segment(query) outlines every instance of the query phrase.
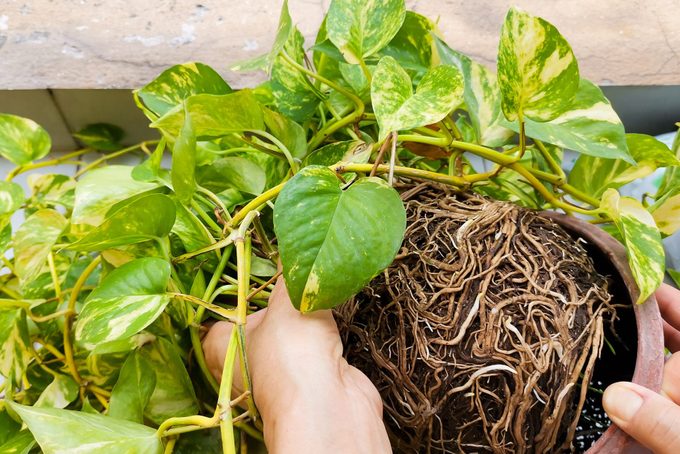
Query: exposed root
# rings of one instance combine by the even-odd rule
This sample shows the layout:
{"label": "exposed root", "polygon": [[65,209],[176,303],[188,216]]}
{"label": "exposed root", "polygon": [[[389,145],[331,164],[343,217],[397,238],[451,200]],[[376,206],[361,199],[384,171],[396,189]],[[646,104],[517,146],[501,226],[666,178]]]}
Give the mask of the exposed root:
{"label": "exposed root", "polygon": [[356,297],[336,311],[349,362],[365,372],[377,386],[383,398],[386,422],[395,451],[438,453],[479,452],[510,453],[556,452],[570,447],[595,362],[603,343],[603,322],[614,316],[606,279],[595,272],[593,264],[582,246],[551,221],[511,204],[493,201],[471,194],[457,194],[449,187],[428,183],[400,187],[407,211],[408,225],[402,249],[393,264]]}

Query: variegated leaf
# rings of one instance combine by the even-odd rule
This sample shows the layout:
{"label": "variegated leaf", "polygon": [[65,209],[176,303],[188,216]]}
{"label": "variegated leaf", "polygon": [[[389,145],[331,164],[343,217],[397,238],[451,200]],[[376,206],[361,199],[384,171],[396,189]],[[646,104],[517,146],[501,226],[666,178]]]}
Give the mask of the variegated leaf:
{"label": "variegated leaf", "polygon": [[38,276],[42,269],[52,248],[62,234],[68,223],[62,214],[52,209],[44,209],[36,212],[27,219],[19,228],[14,239],[15,271],[20,280],[22,286],[26,285]]}
{"label": "variegated leaf", "polygon": [[173,189],[178,199],[184,203],[190,203],[197,186],[195,177],[196,167],[196,158],[197,144],[191,115],[185,111],[184,122],[173,148],[171,174],[171,178]]}
{"label": "variegated leaf", "polygon": [[348,63],[357,64],[362,60],[374,54],[387,45],[400,29],[405,18],[405,7],[404,0],[333,0],[330,5],[326,21],[326,26],[328,37],[341,52]]}
{"label": "variegated leaf", "polygon": [[76,180],[66,175],[54,174],[40,175],[42,174],[29,174],[27,180],[32,192],[30,204],[35,207],[42,208],[60,206],[68,210],[72,210],[74,205]]}
{"label": "variegated leaf", "polygon": [[284,0],[282,6],[276,36],[270,52],[260,56],[233,64],[230,68],[234,71],[245,71],[264,70],[269,72],[274,61],[283,48],[290,36],[293,27],[288,6],[288,0]]}
{"label": "variegated leaf", "polygon": [[359,179],[346,190],[341,190],[341,182],[329,168],[320,166],[310,166],[302,169],[285,185],[276,202],[274,213],[274,223],[284,274],[291,299],[295,307],[304,312],[331,308],[343,302],[357,292],[379,272],[391,263],[401,244],[405,226],[405,213],[399,194],[384,181],[375,177]]}
{"label": "variegated leaf", "polygon": [[498,78],[502,99],[502,109],[507,119],[511,121],[527,119],[538,121],[549,121],[568,110],[577,90],[579,82],[579,72],[576,60],[568,43],[554,26],[541,18],[533,16],[517,8],[513,7],[508,11],[501,32],[498,54]]}
{"label": "variegated leaf", "polygon": [[109,409],[107,414],[112,417],[123,419],[139,423],[143,423],[143,416],[144,410],[153,392],[156,382],[156,376],[149,363],[138,351],[133,351],[128,357],[120,372],[119,378],[111,393]]}
{"label": "variegated leaf", "polygon": [[381,59],[374,73],[371,85],[371,96],[374,110],[379,126],[379,141],[383,141],[390,132],[415,128],[440,121],[463,101],[463,79],[459,71],[453,66],[438,66],[426,72],[414,94],[410,77],[394,58],[388,56]]}
{"label": "variegated leaf", "polygon": [[5,181],[0,181],[0,216],[5,215],[10,215],[20,208],[24,200],[25,195],[22,187],[16,183]]}
{"label": "variegated leaf", "polygon": [[663,282],[665,266],[665,256],[660,233],[651,214],[645,209],[639,201],[629,197],[621,197],[615,189],[607,189],[603,195],[600,208],[611,217],[620,233],[627,251],[629,265],[639,289],[640,294],[637,303],[643,303]]}
{"label": "variegated leaf", "polygon": [[136,198],[129,203],[118,208],[109,215],[102,224],[89,231],[84,237],[68,246],[68,249],[83,251],[97,251],[162,238],[168,235],[175,221],[175,204],[171,198],[165,195],[156,193]]}
{"label": "variegated leaf", "polygon": [[131,337],[149,325],[162,313],[170,298],[165,292],[170,276],[170,265],[164,260],[156,258],[141,258],[125,264],[110,273],[99,286],[88,297],[75,325],[75,338],[83,347],[91,350],[98,344]]}
{"label": "variegated leaf", "polygon": [[49,135],[40,125],[29,119],[14,115],[8,114],[0,114],[0,155],[17,165],[22,165],[41,158],[49,153],[51,146],[51,139]]}
{"label": "variegated leaf", "polygon": [[[302,122],[309,119],[316,109],[321,99],[321,95],[308,78],[295,67],[279,55],[274,61],[272,68],[271,87],[275,106],[281,113],[295,121]],[[288,57],[304,67],[304,38],[297,27],[293,27],[292,33],[282,49]]]}
{"label": "variegated leaf", "polygon": [[65,408],[78,397],[79,385],[69,376],[60,374],[55,376],[53,380],[44,390],[34,405],[35,407],[56,408]]}
{"label": "variegated leaf", "polygon": [[135,92],[135,98],[139,106],[152,121],[164,115],[171,110],[182,104],[185,99],[197,94],[208,94],[219,95],[231,93],[231,89],[218,73],[205,64],[191,62],[170,67],[161,73],[158,77],[148,84]]}
{"label": "variegated leaf", "polygon": [[101,415],[61,409],[29,407],[10,402],[6,403],[18,414],[29,429],[45,454],[66,454],[79,452],[98,453],[130,453],[163,454],[163,445],[155,429],[142,425]]}
{"label": "variegated leaf", "polygon": [[[660,185],[654,198],[658,199],[677,188],[680,188],[680,167],[670,167],[666,169]],[[675,136],[671,149],[676,158],[680,159],[680,128]],[[680,127],[680,123],[676,123],[676,126]]]}
{"label": "variegated leaf", "polygon": [[611,159],[582,155],[576,161],[569,175],[569,182],[577,188],[597,198],[608,188],[618,188],[626,184],[649,175],[659,167],[674,166],[680,165],[680,161],[675,157],[667,146],[653,137],[642,134],[626,134],[626,140],[628,149],[637,164],[633,165],[621,159]]}
{"label": "variegated leaf", "polygon": [[513,131],[504,126],[501,108],[501,97],[497,82],[496,75],[484,66],[464,55],[451,49],[444,41],[436,37],[435,41],[440,60],[444,64],[456,66],[462,73],[464,80],[464,97],[467,111],[474,127],[479,143],[483,145],[492,147],[501,146],[508,142],[513,135]]}
{"label": "variegated leaf", "polygon": [[146,361],[156,376],[156,384],[153,392],[145,409],[145,417],[156,424],[160,424],[167,419],[171,417],[195,415],[199,410],[198,404],[191,379],[183,362],[177,347],[162,337],[158,337],[156,341],[146,344],[140,349],[139,353]]}
{"label": "variegated leaf", "polygon": [[[526,135],[533,138],[584,154],[612,159],[622,159],[632,163],[634,162],[627,149],[624,126],[609,102],[596,85],[589,81],[581,78],[578,90],[569,110],[549,122],[539,122],[528,119],[525,122]],[[518,124],[505,122],[506,126],[518,132]]]}
{"label": "variegated leaf", "polygon": [[339,162],[346,162],[365,163],[369,161],[372,149],[371,145],[359,140],[354,140],[350,141],[344,141],[332,143],[318,149],[311,153],[303,162],[303,166],[313,165],[330,166]]}
{"label": "variegated leaf", "polygon": [[[264,130],[264,125],[261,108],[251,90],[244,89],[234,93],[223,95],[201,94],[191,96],[185,100],[186,109],[191,115],[196,138],[202,140],[220,137],[231,133],[247,130]],[[151,127],[157,128],[173,137],[177,137],[184,123],[185,108],[179,105],[151,124]]]}
{"label": "variegated leaf", "polygon": [[35,446],[36,442],[33,436],[29,430],[25,429],[15,434],[0,446],[0,452],[11,454],[30,454]]}
{"label": "variegated leaf", "polygon": [[75,192],[75,201],[71,221],[74,224],[100,225],[113,205],[131,197],[158,188],[160,184],[136,181],[131,177],[132,166],[112,165],[89,171],[77,182]]}
{"label": "variegated leaf", "polygon": [[655,203],[651,208],[652,215],[658,227],[662,234],[669,236],[680,230],[680,185],[673,191],[669,192]]}
{"label": "variegated leaf", "polygon": [[125,134],[122,128],[115,125],[106,123],[94,123],[86,126],[77,132],[73,134],[74,138],[86,146],[96,150],[113,151],[123,148],[120,143]]}
{"label": "variegated leaf", "polygon": [[28,331],[26,316],[22,309],[14,308],[4,308],[0,302],[0,375],[16,383],[20,383],[21,378],[25,371],[27,365],[32,358],[30,341]]}
{"label": "variegated leaf", "polygon": [[[396,59],[417,83],[420,79],[433,65],[433,54],[435,47],[434,36],[432,32],[436,30],[436,25],[426,17],[411,11],[407,11],[402,26],[394,37],[377,55],[381,56],[391,56]],[[449,64],[447,61],[442,63]]]}

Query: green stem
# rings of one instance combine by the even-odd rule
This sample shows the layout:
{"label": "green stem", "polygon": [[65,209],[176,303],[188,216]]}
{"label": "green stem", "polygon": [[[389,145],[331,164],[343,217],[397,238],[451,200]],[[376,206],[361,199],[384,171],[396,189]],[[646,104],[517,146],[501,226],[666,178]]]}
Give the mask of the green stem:
{"label": "green stem", "polygon": [[184,300],[197,305],[214,313],[232,322],[236,322],[237,318],[237,312],[233,310],[226,309],[219,306],[203,300],[194,296],[175,292],[171,292],[167,294],[172,297]]}
{"label": "green stem", "polygon": [[236,357],[238,342],[238,331],[233,328],[227,347],[223,369],[221,383],[219,389],[218,400],[216,412],[219,416],[221,436],[224,454],[236,454],[236,446],[233,425],[233,420],[230,401],[233,379],[233,370]]}
{"label": "green stem", "polygon": [[[398,166],[394,166],[394,174],[402,176],[427,179],[427,180],[439,182],[458,187],[468,187],[470,183],[462,177],[447,175],[420,169]],[[346,163],[341,162],[330,167],[337,173],[354,172],[368,173],[373,169],[374,165],[370,164]],[[376,173],[388,173],[391,166],[383,164],[376,167]]]}
{"label": "green stem", "polygon": [[556,184],[561,187],[566,181],[566,176],[563,170],[559,164],[555,161],[541,140],[533,139],[536,146],[543,157],[547,163],[552,172],[558,176],[560,183]]}
{"label": "green stem", "polygon": [[54,159],[35,163],[31,163],[19,166],[10,171],[6,178],[6,181],[10,181],[18,175],[27,171],[39,168],[64,164],[74,158],[93,151],[91,148],[84,148]]}
{"label": "green stem", "polygon": [[277,254],[276,249],[272,245],[266,233],[259,216],[258,216],[253,219],[253,224],[258,238],[262,246],[261,250],[267,255],[267,257],[271,258]]}
{"label": "green stem", "polygon": [[77,178],[92,169],[98,166],[102,163],[106,161],[123,155],[130,152],[141,148],[143,144],[149,145],[156,144],[160,141],[156,140],[151,141],[146,141],[120,150],[112,153],[107,154],[89,164],[78,171],[75,176]]}
{"label": "green stem", "polygon": [[284,182],[266,191],[252,200],[234,215],[231,221],[229,222],[228,227],[233,228],[241,223],[250,212],[258,209],[268,201],[274,199],[282,189],[285,183]]}
{"label": "green stem", "polygon": [[248,132],[258,135],[267,139],[277,146],[280,150],[285,156],[294,175],[299,170],[299,166],[293,157],[289,149],[279,140],[274,136],[264,131],[260,130],[245,130]]}
{"label": "green stem", "polygon": [[222,232],[222,228],[206,213],[203,210],[197,202],[193,198],[190,203],[192,208],[196,211],[198,215],[212,230],[220,236]]}

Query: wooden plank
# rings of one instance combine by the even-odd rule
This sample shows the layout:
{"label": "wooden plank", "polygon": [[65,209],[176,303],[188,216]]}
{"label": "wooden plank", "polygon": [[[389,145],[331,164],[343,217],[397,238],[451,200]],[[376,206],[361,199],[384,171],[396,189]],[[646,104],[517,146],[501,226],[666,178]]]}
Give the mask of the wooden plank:
{"label": "wooden plank", "polygon": [[[237,74],[227,71],[230,63],[265,52],[273,40],[280,7],[280,0],[145,0],[68,1],[32,0],[23,2],[4,2],[0,10],[0,88],[131,88],[141,86],[169,65],[190,60],[202,61],[215,67],[236,87],[248,86],[260,80],[262,76]],[[451,0],[429,1],[408,0],[407,6],[431,17],[439,17],[441,31],[452,46],[490,65],[495,59],[499,29],[506,10],[513,3],[553,22],[570,41],[580,62],[584,76],[604,85],[680,85],[680,17],[677,0],[550,0],[491,0],[477,1]],[[291,15],[310,42],[328,4],[329,0],[290,0]]]}

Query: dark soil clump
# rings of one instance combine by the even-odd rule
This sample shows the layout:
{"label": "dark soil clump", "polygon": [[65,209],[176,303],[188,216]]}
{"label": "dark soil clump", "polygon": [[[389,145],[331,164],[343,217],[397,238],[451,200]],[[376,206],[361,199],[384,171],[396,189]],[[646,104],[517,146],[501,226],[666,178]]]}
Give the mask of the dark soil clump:
{"label": "dark soil clump", "polygon": [[519,453],[557,452],[570,449],[595,363],[603,344],[603,324],[614,317],[607,279],[597,273],[583,246],[552,221],[509,203],[494,201],[431,183],[399,186],[407,211],[407,230],[401,251],[391,266],[352,300],[336,311],[348,361],[368,375],[380,391],[384,404],[384,417],[395,452],[451,453],[468,452]]}

